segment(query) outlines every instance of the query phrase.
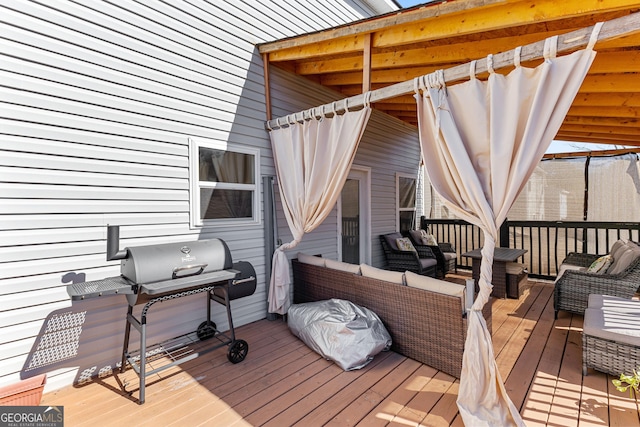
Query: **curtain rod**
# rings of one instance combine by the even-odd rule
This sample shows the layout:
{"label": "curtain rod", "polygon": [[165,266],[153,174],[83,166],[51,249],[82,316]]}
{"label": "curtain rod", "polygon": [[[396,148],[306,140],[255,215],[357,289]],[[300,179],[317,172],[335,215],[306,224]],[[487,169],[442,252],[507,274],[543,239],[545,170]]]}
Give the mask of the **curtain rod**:
{"label": "curtain rod", "polygon": [[[356,109],[364,106],[366,93],[353,96],[265,122],[265,129],[272,129],[280,127],[278,121],[284,124],[291,120],[296,122],[295,116],[306,114],[310,116],[310,112],[328,110],[334,107],[336,111],[345,111],[347,106],[351,109]],[[598,41],[609,40],[640,31],[640,11],[625,16],[604,22],[598,36]],[[557,54],[576,50],[587,46],[594,27],[591,26],[577,30],[558,36]],[[399,96],[414,93],[414,79],[412,79],[368,92],[369,97],[368,101],[372,103]],[[520,60],[524,62],[543,58],[545,39],[520,47]],[[469,77],[471,61],[444,70],[444,79],[446,83],[465,79]],[[493,67],[495,71],[513,65],[516,48],[508,51],[492,55]],[[476,61],[475,67],[477,74],[489,71],[486,57]]]}

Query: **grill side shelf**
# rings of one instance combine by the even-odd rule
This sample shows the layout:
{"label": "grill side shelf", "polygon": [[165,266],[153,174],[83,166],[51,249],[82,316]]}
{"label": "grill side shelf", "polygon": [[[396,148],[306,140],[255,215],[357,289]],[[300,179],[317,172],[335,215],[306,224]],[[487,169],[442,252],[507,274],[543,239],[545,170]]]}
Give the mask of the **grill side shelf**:
{"label": "grill side shelf", "polygon": [[133,284],[122,276],[118,276],[97,280],[72,284],[67,286],[67,292],[72,300],[82,300],[90,298],[94,298],[102,296],[106,296],[122,294],[134,294],[135,290]]}
{"label": "grill side shelf", "polygon": [[223,270],[219,271],[190,276],[182,278],[168,280],[159,282],[140,284],[140,292],[149,295],[156,295],[164,293],[185,290],[191,287],[202,286],[226,281],[234,278],[237,274],[237,270]]}

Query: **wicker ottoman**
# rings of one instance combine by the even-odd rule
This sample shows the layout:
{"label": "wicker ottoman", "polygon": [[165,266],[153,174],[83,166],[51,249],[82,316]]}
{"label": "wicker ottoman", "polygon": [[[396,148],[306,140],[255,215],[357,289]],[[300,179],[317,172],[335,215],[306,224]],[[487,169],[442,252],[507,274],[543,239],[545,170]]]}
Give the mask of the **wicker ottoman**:
{"label": "wicker ottoman", "polygon": [[587,367],[618,377],[621,373],[632,374],[634,369],[640,368],[640,312],[628,312],[600,307],[601,308],[587,308],[584,315],[583,338],[583,374],[587,376]]}
{"label": "wicker ottoman", "polygon": [[528,272],[525,265],[519,263],[511,262],[506,264],[507,290],[506,288],[507,297],[512,298],[519,299],[521,295],[521,289],[526,283],[528,279]]}

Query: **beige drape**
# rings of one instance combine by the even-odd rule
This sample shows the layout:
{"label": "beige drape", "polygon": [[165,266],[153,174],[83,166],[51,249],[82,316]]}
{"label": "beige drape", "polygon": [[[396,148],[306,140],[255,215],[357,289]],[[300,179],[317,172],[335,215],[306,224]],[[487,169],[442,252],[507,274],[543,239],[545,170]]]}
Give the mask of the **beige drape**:
{"label": "beige drape", "polygon": [[545,42],[545,61],[533,70],[519,65],[519,48],[514,59],[516,68],[506,76],[494,73],[488,56],[490,75],[486,83],[475,78],[475,62],[471,62],[470,81],[446,88],[442,70],[416,80],[416,96],[421,146],[426,168],[434,188],[443,197],[445,205],[459,217],[479,226],[484,232],[480,278],[480,292],[468,316],[468,329],[457,405],[466,426],[494,426],[525,425],[507,394],[493,355],[491,337],[481,311],[490,297],[493,255],[499,229],[516,197],[539,162],[558,130],[595,56],[593,49],[601,25],[597,25],[587,49],[555,59],[556,36]]}
{"label": "beige drape", "polygon": [[286,219],[294,240],[279,247],[274,253],[269,293],[269,313],[285,314],[289,308],[290,280],[289,264],[284,250],[296,247],[304,233],[312,231],[327,217],[336,203],[345,182],[359,143],[371,113],[371,108],[367,104],[363,109],[336,114],[331,117],[314,118],[300,122],[293,122],[288,126],[269,131],[271,140],[280,194]]}

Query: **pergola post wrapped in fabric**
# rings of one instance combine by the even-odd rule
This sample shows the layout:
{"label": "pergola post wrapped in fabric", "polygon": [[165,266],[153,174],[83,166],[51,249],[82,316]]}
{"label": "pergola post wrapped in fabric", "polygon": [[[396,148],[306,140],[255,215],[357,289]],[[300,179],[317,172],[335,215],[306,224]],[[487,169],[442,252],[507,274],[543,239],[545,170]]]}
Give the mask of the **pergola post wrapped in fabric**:
{"label": "pergola post wrapped in fabric", "polygon": [[[431,74],[414,80],[371,92],[369,96],[372,102],[384,96],[397,96],[401,90],[415,92],[418,105],[420,139],[426,167],[434,187],[458,216],[481,227],[485,237],[480,282],[480,292],[471,310],[458,401],[459,410],[466,425],[524,425],[521,417],[507,395],[494,359],[490,336],[480,312],[491,292],[492,259],[499,228],[509,209],[557,132],[594,58],[593,47],[597,40],[620,35],[621,20],[633,19],[638,28],[638,16],[622,18],[516,49],[478,61]],[[522,68],[519,62],[544,56],[545,61],[534,69]],[[507,76],[496,74],[495,69],[512,65],[516,68]],[[464,74],[472,78],[467,82],[446,88],[446,82],[459,80]],[[555,58],[557,52],[573,50],[584,46],[588,48],[560,58]],[[486,83],[476,79],[475,74],[489,70],[490,76]],[[363,95],[342,101],[356,106]],[[286,178],[280,176],[284,171],[279,170],[279,181],[286,184]],[[268,127],[278,126],[278,121],[268,121]]]}

